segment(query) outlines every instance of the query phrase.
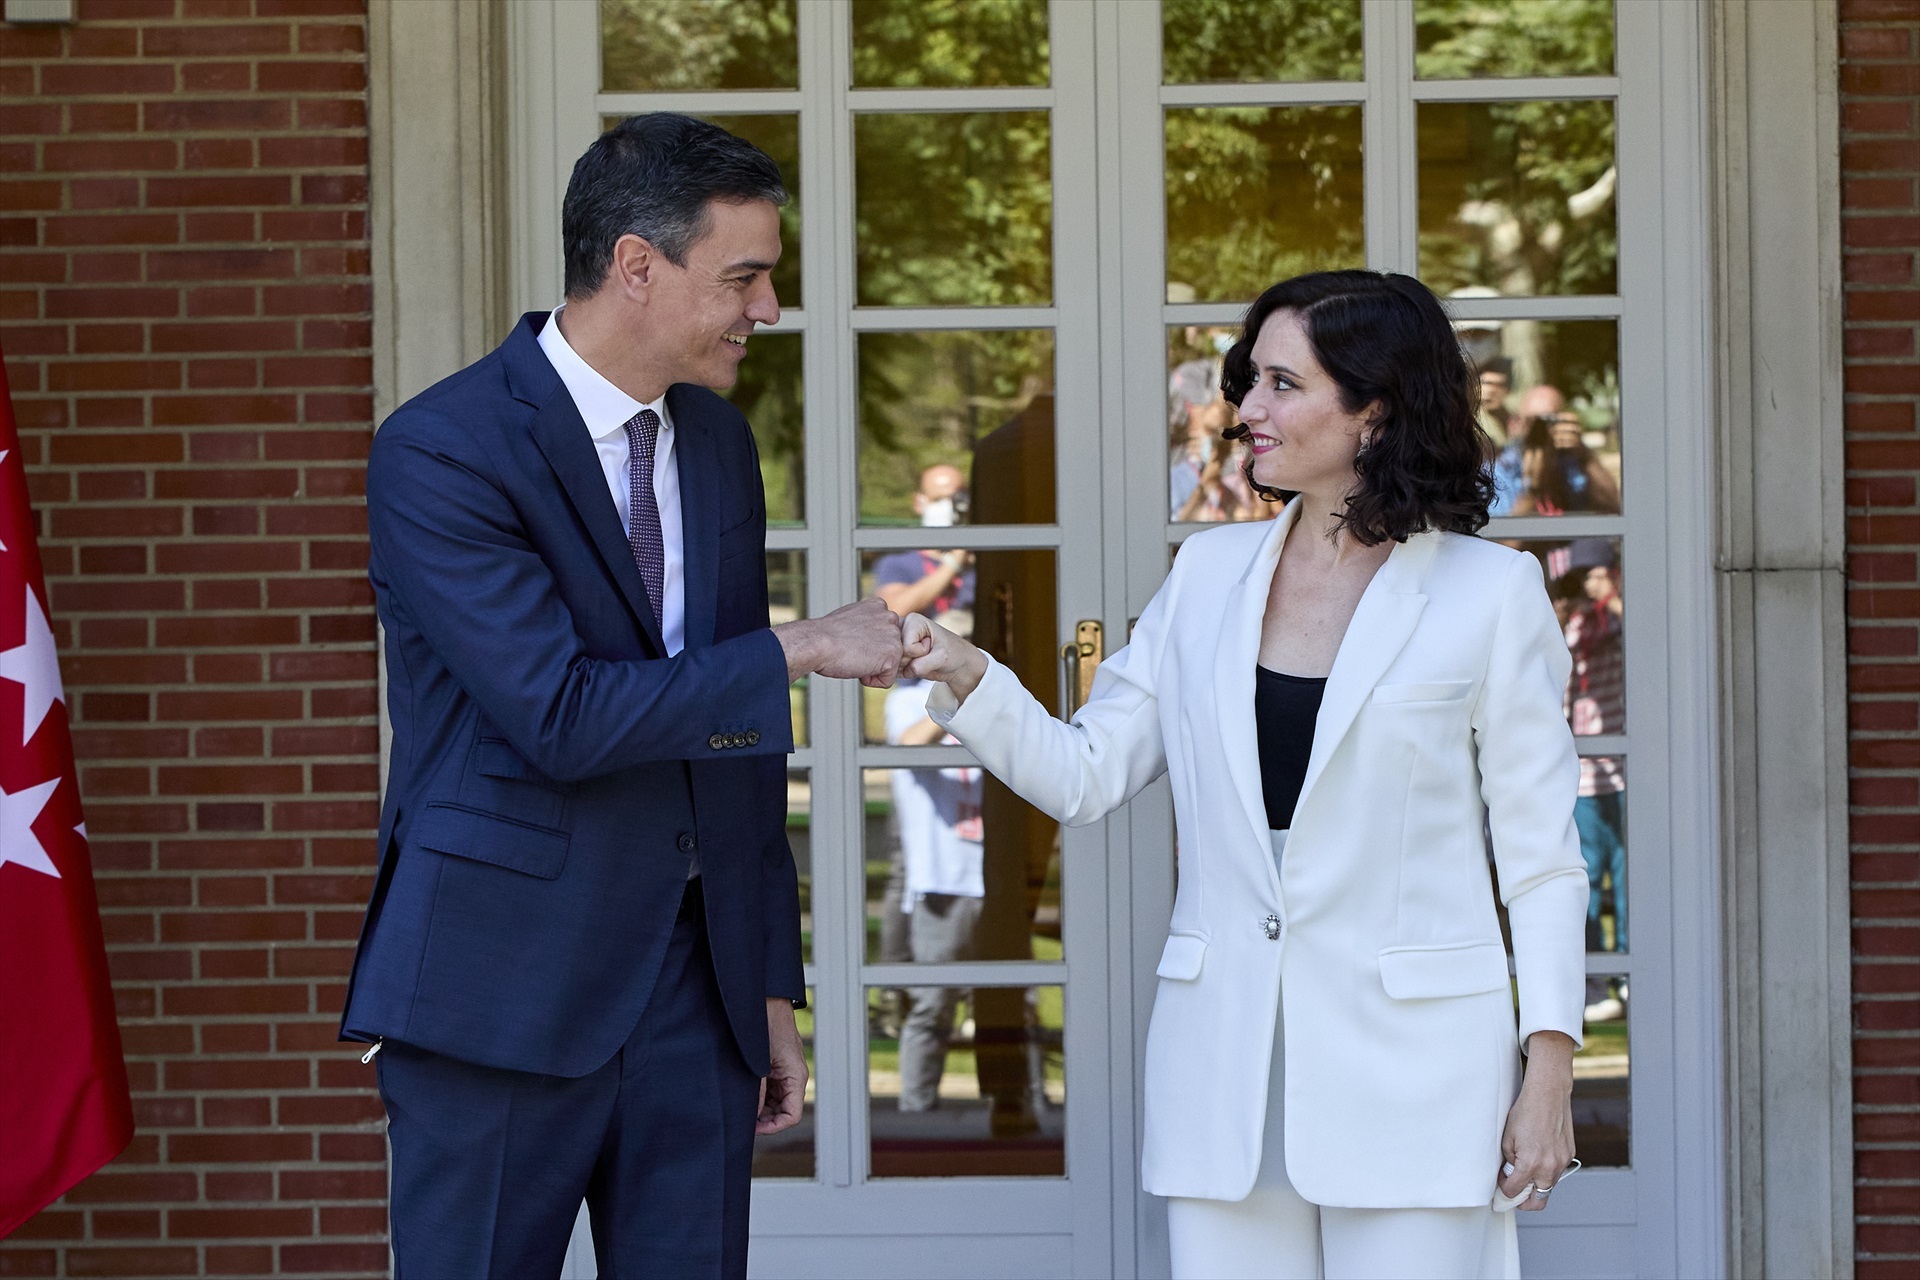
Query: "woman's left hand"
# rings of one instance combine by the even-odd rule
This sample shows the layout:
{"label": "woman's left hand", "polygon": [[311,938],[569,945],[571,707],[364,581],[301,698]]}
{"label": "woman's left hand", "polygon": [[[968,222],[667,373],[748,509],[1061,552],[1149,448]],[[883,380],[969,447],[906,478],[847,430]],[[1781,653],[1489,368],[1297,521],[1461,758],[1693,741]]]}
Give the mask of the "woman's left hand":
{"label": "woman's left hand", "polygon": [[1530,1036],[1528,1060],[1522,1089],[1509,1113],[1501,1141],[1506,1167],[1498,1184],[1501,1194],[1510,1198],[1521,1194],[1531,1184],[1535,1190],[1515,1208],[1525,1211],[1544,1210],[1549,1200],[1538,1191],[1554,1187],[1571,1165],[1575,1154],[1571,1107],[1573,1041],[1561,1032],[1541,1031]]}

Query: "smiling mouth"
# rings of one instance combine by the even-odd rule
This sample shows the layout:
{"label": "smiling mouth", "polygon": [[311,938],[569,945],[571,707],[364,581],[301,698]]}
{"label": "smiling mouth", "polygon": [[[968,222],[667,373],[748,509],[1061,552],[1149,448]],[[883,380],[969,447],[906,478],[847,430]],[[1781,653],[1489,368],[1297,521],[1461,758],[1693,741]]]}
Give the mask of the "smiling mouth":
{"label": "smiling mouth", "polygon": [[1280,442],[1278,438],[1258,433],[1250,433],[1248,437],[1248,443],[1251,448],[1258,450],[1277,446]]}
{"label": "smiling mouth", "polygon": [[747,345],[748,335],[723,334],[724,339],[728,342],[743,349]]}

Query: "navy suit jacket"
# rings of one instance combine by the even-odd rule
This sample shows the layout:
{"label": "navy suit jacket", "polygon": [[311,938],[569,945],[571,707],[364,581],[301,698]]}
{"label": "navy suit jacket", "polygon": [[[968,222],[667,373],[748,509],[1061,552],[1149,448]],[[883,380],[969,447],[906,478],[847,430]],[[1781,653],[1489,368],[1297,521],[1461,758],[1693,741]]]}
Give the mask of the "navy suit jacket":
{"label": "navy suit jacket", "polygon": [[785,756],[791,749],[787,666],[768,619],[764,498],[751,430],[738,411],[708,390],[677,384],[668,391],[682,494],[685,562],[685,646],[669,658],[586,426],[536,339],[547,314],[529,313],[496,351],[404,404],[376,432],[367,476],[372,578],[385,637],[392,746],[380,837],[382,855],[342,1019],[344,1038],[391,1038],[474,1063],[558,1076],[582,1076],[610,1060],[645,1012],[696,850],[703,870],[709,941],[727,1017],[748,1066],[767,1073],[766,998],[803,996],[796,871],[785,833]]}

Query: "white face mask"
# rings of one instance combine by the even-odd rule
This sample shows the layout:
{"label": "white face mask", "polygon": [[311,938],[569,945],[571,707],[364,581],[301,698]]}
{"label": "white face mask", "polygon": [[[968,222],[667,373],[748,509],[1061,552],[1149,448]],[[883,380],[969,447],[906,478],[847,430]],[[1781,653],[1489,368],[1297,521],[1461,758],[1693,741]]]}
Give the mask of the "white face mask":
{"label": "white face mask", "polygon": [[928,500],[921,513],[921,524],[925,527],[951,527],[955,525],[955,509],[952,497]]}

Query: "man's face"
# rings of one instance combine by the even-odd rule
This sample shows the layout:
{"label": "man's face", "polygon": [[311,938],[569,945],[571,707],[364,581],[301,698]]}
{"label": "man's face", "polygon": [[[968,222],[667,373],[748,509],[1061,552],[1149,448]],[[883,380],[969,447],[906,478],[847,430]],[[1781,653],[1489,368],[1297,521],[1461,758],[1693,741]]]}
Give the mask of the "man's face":
{"label": "man's face", "polygon": [[1481,372],[1479,379],[1480,406],[1484,410],[1497,410],[1503,407],[1510,390],[1510,382],[1506,375],[1494,372]]}
{"label": "man's face", "polygon": [[711,202],[708,207],[711,226],[707,234],[690,248],[683,268],[657,255],[654,302],[660,355],[668,382],[686,382],[724,391],[735,384],[748,339],[756,324],[770,325],[779,319],[779,308],[769,275],[781,252],[778,210],[771,202],[756,200],[742,203]]}

